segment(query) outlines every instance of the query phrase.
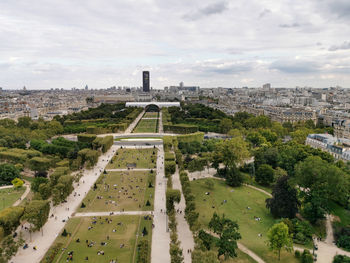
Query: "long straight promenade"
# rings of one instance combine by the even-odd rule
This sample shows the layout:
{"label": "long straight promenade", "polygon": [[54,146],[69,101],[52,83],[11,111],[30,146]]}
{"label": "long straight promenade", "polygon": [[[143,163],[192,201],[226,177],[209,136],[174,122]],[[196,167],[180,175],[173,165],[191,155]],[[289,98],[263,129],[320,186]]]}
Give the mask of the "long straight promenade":
{"label": "long straight promenade", "polygon": [[167,218],[166,211],[166,202],[165,198],[167,183],[167,179],[163,176],[165,176],[164,169],[164,151],[163,146],[159,146],[158,149],[156,184],[155,190],[154,213],[154,217],[153,222],[155,226],[152,233],[151,263],[170,263],[170,256],[169,252],[170,246],[170,234],[168,230]]}

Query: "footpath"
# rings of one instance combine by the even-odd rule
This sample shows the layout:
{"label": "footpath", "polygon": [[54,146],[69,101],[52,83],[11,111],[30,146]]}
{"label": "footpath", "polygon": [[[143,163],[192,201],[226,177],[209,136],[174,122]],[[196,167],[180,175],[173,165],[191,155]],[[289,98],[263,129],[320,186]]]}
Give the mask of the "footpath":
{"label": "footpath", "polygon": [[179,173],[178,167],[176,165],[176,170],[172,177],[173,189],[177,189],[180,190],[181,194],[181,199],[179,203],[175,203],[176,219],[177,223],[177,227],[178,239],[181,243],[180,242],[180,246],[183,252],[184,259],[184,263],[190,263],[192,262],[191,257],[191,253],[188,251],[193,251],[195,243],[194,242],[193,235],[187,222],[184,216],[185,216],[185,211],[186,205],[184,196],[182,190]]}

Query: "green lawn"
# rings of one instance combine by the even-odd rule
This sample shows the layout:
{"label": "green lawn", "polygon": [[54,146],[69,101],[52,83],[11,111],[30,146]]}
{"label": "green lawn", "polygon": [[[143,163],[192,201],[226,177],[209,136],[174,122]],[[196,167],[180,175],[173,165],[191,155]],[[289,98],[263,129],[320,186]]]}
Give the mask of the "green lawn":
{"label": "green lawn", "polygon": [[21,197],[24,192],[26,188],[24,186],[19,189],[12,188],[2,189],[0,191],[0,210],[11,206]]}
{"label": "green lawn", "polygon": [[[149,210],[153,210],[154,200],[155,172],[151,173],[150,171],[126,171],[122,172],[110,172],[101,175],[96,184],[97,190],[91,189],[82,202],[87,206],[84,208],[79,207],[78,212],[117,211],[125,210],[126,211]],[[150,202],[150,206],[146,206],[147,200]],[[153,187],[148,187],[150,182]]]}
{"label": "green lawn", "polygon": [[[60,250],[59,254],[55,258],[53,262],[66,262],[68,252],[73,251],[73,262],[89,262],[108,263],[112,259],[117,259],[117,262],[136,262],[137,253],[136,242],[136,234],[138,234],[138,241],[146,238],[151,246],[152,226],[152,220],[147,220],[142,216],[119,216],[99,217],[95,218],[89,217],[78,217],[70,219],[65,228],[70,235],[66,237],[60,236],[57,237],[54,244],[59,242],[64,244],[63,245],[64,250]],[[145,225],[149,235],[142,237],[142,230]],[[86,241],[95,243],[92,247],[88,247]],[[97,255],[98,251],[104,251],[104,255]],[[106,242],[108,245],[102,245],[101,242]],[[88,257],[88,261],[84,261],[86,257]],[[91,223],[97,220],[96,224]],[[89,227],[93,227],[92,229],[88,230]],[[106,219],[111,221],[108,223]],[[76,242],[79,238],[80,242]],[[124,247],[120,246],[124,243]]]}
{"label": "green lawn", "polygon": [[335,218],[335,222],[334,223],[340,226],[349,226],[350,224],[350,210],[347,210],[339,205],[333,202],[330,203],[330,208],[331,214],[335,215],[338,218]]}
{"label": "green lawn", "polygon": [[143,117],[144,118],[157,118],[159,114],[158,112],[146,112]]}
{"label": "green lawn", "polygon": [[158,120],[156,119],[141,119],[133,131],[133,133],[156,133],[158,130]]}
{"label": "green lawn", "polygon": [[[240,242],[246,246],[266,261],[270,263],[285,262],[295,263],[299,262],[295,259],[293,254],[283,252],[281,255],[281,261],[279,261],[276,255],[269,251],[265,243],[268,230],[275,222],[265,206],[266,195],[256,190],[246,187],[233,188],[226,185],[224,181],[213,179],[202,179],[191,182],[192,191],[196,199],[196,206],[199,213],[199,220],[203,227],[207,227],[210,220],[214,212],[225,215],[229,218],[237,221],[239,225],[242,238]],[[205,180],[213,180],[215,189],[211,190],[205,186]],[[261,218],[261,221],[255,221],[254,216]],[[263,237],[257,237],[260,232]],[[207,196],[205,192],[211,192]],[[222,202],[227,199],[226,203]]]}
{"label": "green lawn", "polygon": [[130,166],[136,166],[133,168],[143,168],[152,169],[156,168],[157,153],[157,149],[148,148],[142,149],[130,149],[124,148],[118,150],[110,163],[107,165],[106,169],[124,169]]}

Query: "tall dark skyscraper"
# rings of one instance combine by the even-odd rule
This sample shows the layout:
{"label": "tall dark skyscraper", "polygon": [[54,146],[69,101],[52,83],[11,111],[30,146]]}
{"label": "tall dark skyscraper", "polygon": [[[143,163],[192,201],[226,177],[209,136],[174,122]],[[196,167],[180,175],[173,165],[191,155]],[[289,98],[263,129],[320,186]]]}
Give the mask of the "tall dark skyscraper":
{"label": "tall dark skyscraper", "polygon": [[149,92],[150,90],[150,75],[149,71],[143,71],[143,92]]}

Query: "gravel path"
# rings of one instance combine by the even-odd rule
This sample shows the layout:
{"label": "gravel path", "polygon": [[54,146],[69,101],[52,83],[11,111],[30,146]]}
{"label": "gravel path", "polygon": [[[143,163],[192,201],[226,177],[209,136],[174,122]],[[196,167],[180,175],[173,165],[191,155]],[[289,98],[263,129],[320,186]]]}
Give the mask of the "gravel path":
{"label": "gravel path", "polygon": [[163,146],[158,147],[157,169],[154,206],[154,217],[153,221],[154,227],[152,234],[151,260],[152,263],[170,263],[170,256],[169,252],[170,246],[170,234],[168,228],[168,219],[166,213],[166,203],[165,196],[167,184],[167,179],[165,178],[164,167],[164,153]]}
{"label": "gravel path", "polygon": [[144,114],[145,112],[145,110],[143,110],[138,116],[129,126],[125,131],[124,133],[132,133],[133,130],[136,126]]}
{"label": "gravel path", "polygon": [[173,185],[173,189],[177,189],[181,191],[181,200],[177,205],[175,202],[175,210],[178,211],[178,210],[183,212],[181,213],[177,212],[176,215],[177,227],[178,239],[181,243],[180,242],[180,246],[183,252],[184,259],[184,263],[190,263],[192,262],[191,257],[191,253],[188,253],[189,250],[193,251],[194,249],[195,244],[194,242],[193,235],[187,222],[185,218],[184,219],[186,205],[184,196],[182,190],[182,188],[179,175],[178,167],[176,165],[176,170],[172,178]]}
{"label": "gravel path", "polygon": [[21,203],[27,196],[30,192],[30,183],[26,181],[25,182],[24,187],[25,185],[26,189],[24,193],[22,195],[13,205],[13,206],[17,206],[21,204]]}

